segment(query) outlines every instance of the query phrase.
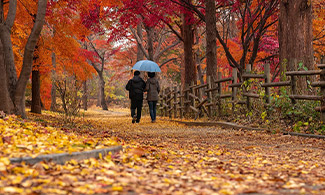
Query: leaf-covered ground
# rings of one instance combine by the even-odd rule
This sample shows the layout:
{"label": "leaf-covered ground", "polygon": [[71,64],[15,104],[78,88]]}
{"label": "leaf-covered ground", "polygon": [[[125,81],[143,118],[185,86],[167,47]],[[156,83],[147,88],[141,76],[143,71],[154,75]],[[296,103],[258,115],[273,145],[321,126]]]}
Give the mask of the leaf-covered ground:
{"label": "leaf-covered ground", "polygon": [[[15,193],[30,194],[173,194],[325,194],[325,140],[295,137],[284,135],[250,131],[237,131],[215,127],[189,127],[158,118],[158,123],[151,123],[148,117],[144,117],[139,124],[132,124],[129,117],[120,112],[91,111],[86,113],[85,117],[77,121],[72,125],[63,125],[57,116],[47,114],[41,115],[29,115],[31,119],[38,122],[35,126],[39,136],[44,133],[43,129],[51,128],[69,137],[61,147],[55,147],[50,151],[69,151],[69,145],[79,144],[93,147],[104,146],[103,140],[112,143],[116,141],[124,147],[123,152],[99,160],[91,159],[78,162],[73,160],[63,165],[58,165],[51,163],[40,163],[32,166],[23,164],[12,164],[8,163],[8,157],[23,156],[24,151],[28,156],[36,150],[35,154],[41,153],[34,142],[33,148],[28,148],[31,143],[25,141],[19,144],[25,147],[17,147],[17,141],[6,134],[8,127],[2,125],[8,121],[0,120],[0,125],[2,140],[1,144],[0,173],[1,178],[0,189],[1,194]],[[26,129],[21,124],[16,126],[12,125],[11,129]],[[18,148],[18,153],[10,153]],[[92,140],[89,144],[83,140]],[[33,125],[34,123],[24,122]]]}

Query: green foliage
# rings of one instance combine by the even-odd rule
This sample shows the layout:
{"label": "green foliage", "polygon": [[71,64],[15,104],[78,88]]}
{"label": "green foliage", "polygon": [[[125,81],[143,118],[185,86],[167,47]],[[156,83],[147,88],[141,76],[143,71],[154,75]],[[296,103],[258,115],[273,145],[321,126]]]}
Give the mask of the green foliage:
{"label": "green foliage", "polygon": [[302,69],[306,71],[309,69],[305,66],[304,66],[303,62],[299,62],[298,65],[298,70],[302,70]]}
{"label": "green foliage", "polygon": [[262,120],[266,120],[265,119],[267,115],[267,112],[265,111],[263,112],[262,112],[261,116]]}
{"label": "green foliage", "polygon": [[295,104],[293,105],[286,89],[286,88],[282,87],[281,89],[280,87],[280,95],[275,94],[271,94],[271,100],[273,104],[272,105],[269,109],[271,111],[275,111],[279,113],[277,114],[280,114],[282,118],[287,118],[291,119],[295,121],[299,121],[300,120],[305,121],[309,119],[311,117],[317,118],[319,114],[319,113],[314,110],[314,109],[319,103],[320,102],[312,101],[299,101]]}
{"label": "green foliage", "polygon": [[289,60],[285,59],[281,62],[281,64],[283,68],[283,73],[282,71],[280,76],[282,80],[288,80],[286,78],[286,74],[285,74],[288,63],[288,61]]}
{"label": "green foliage", "polygon": [[[313,133],[317,132],[321,133],[323,126],[315,119],[318,119],[320,114],[319,112],[315,111],[315,107],[319,106],[320,103],[317,101],[298,101],[294,105],[289,97],[287,89],[285,87],[281,87],[278,93],[271,94],[271,104],[268,108],[267,112],[269,112],[269,120],[273,121],[277,121],[282,120],[288,125],[292,125],[294,132],[309,132]],[[265,114],[262,113],[261,118],[265,120]]]}
{"label": "green foliage", "polygon": [[293,130],[296,132],[300,132],[302,127],[304,126],[308,126],[310,124],[307,122],[298,121],[295,125],[294,123]]}

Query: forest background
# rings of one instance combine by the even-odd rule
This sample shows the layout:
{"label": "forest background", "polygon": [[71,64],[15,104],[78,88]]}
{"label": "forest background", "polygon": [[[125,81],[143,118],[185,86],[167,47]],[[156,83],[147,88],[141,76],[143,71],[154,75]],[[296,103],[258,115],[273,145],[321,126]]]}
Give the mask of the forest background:
{"label": "forest background", "polygon": [[[0,110],[25,117],[25,104],[30,105],[33,112],[40,113],[42,108],[65,112],[68,115],[75,115],[79,110],[79,104],[86,110],[88,106],[96,105],[108,110],[108,104],[112,102],[126,104],[127,94],[123,87],[132,74],[131,69],[135,62],[144,59],[153,60],[160,65],[162,72],[159,76],[162,86],[166,87],[177,84],[188,85],[192,82],[205,83],[208,76],[215,77],[217,72],[221,72],[223,77],[230,76],[234,68],[238,70],[239,81],[247,64],[251,64],[255,73],[263,73],[265,63],[269,63],[271,67],[272,82],[282,80],[285,71],[305,69],[312,70],[317,68],[316,63],[324,63],[325,26],[324,13],[325,2],[321,0],[245,0],[208,0],[204,1],[182,0],[142,0],[138,1],[126,0],[86,0],[82,1],[70,0],[0,0],[1,19],[0,34],[1,38],[0,75],[1,85]],[[300,81],[300,89],[307,89],[304,81]]]}

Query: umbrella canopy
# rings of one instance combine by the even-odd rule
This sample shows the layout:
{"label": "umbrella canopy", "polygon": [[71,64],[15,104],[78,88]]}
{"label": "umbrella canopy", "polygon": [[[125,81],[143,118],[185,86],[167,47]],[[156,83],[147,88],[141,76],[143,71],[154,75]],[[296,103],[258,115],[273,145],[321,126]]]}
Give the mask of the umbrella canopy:
{"label": "umbrella canopy", "polygon": [[141,71],[152,72],[161,72],[160,68],[159,68],[158,64],[150,60],[140,60],[142,61],[138,61],[132,68],[132,69]]}

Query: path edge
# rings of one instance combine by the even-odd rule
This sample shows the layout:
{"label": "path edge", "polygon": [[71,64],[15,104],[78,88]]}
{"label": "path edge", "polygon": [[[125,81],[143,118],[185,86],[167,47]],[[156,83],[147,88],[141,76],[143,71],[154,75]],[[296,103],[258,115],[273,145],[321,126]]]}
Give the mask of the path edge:
{"label": "path edge", "polygon": [[100,155],[103,157],[110,153],[116,153],[122,150],[122,146],[115,146],[107,148],[99,149],[98,149],[87,151],[68,153],[50,154],[44,155],[40,155],[36,157],[31,157],[11,158],[9,159],[12,164],[15,163],[19,163],[24,162],[31,165],[35,164],[42,161],[49,162],[54,162],[58,164],[63,164],[67,161],[69,161],[73,159],[76,160],[82,160],[90,158],[94,158],[98,159]]}
{"label": "path edge", "polygon": [[[263,131],[270,132],[270,129],[266,129],[260,128],[251,127],[240,125],[234,123],[228,122],[191,122],[176,120],[169,120],[169,121],[187,125],[190,126],[217,126],[236,129],[241,129],[259,131]],[[325,139],[325,136],[321,135],[310,134],[306,134],[293,132],[283,131],[282,133],[285,135],[297,136],[301,137],[310,138]]]}
{"label": "path edge", "polygon": [[259,131],[269,131],[268,129],[264,129],[260,128],[251,127],[240,125],[234,123],[228,122],[192,122],[184,121],[174,120],[170,120],[168,121],[175,122],[183,124],[190,126],[217,126],[229,128],[238,129],[243,129]]}

